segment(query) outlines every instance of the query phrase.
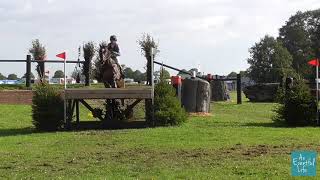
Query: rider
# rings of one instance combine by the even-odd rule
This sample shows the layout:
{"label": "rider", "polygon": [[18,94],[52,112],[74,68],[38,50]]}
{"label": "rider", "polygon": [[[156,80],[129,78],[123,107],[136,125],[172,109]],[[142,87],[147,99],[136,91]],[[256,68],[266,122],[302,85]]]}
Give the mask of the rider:
{"label": "rider", "polygon": [[115,35],[111,35],[113,36],[110,36],[110,42],[107,46],[107,49],[111,52],[112,52],[111,58],[114,60],[119,67],[121,74],[122,78],[124,78],[124,74],[122,70],[122,68],[119,61],[117,57],[120,56],[120,51],[119,47],[117,43],[117,37]]}

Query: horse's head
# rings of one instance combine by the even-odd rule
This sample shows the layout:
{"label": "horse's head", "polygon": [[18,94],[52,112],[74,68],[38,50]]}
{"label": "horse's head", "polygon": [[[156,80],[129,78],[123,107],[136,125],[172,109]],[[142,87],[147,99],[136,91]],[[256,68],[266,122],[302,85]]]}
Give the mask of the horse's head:
{"label": "horse's head", "polygon": [[111,50],[110,52],[107,48],[103,47],[101,49],[100,47],[99,54],[100,58],[103,65],[106,66],[111,66],[113,63],[113,61],[111,57]]}

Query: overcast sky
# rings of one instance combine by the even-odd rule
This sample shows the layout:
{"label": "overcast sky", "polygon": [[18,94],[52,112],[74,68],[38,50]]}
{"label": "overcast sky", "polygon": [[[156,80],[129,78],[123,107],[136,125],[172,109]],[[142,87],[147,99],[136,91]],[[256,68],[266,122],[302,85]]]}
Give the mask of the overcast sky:
{"label": "overcast sky", "polygon": [[[38,38],[47,48],[48,59],[56,59],[55,54],[65,50],[68,54],[68,60],[77,60],[78,46],[88,41],[98,42],[108,39],[111,34],[117,34],[122,55],[121,63],[133,68],[143,70],[146,61],[141,55],[139,48],[136,42],[143,33],[150,33],[159,43],[161,53],[157,60],[179,68],[189,69],[200,66],[202,72],[216,74],[227,74],[232,71],[238,71],[247,69],[248,49],[263,36],[267,34],[276,36],[279,29],[291,15],[295,14],[299,10],[303,11],[320,8],[320,0],[197,0],[100,0],[0,0],[0,59],[24,59],[31,45],[31,40]],[[20,76],[24,74],[25,70],[24,64],[0,63],[0,72],[5,75],[9,73],[16,73]],[[51,65],[47,67],[51,74],[58,69],[62,69],[62,65]],[[74,69],[74,65],[68,65],[69,74]]]}

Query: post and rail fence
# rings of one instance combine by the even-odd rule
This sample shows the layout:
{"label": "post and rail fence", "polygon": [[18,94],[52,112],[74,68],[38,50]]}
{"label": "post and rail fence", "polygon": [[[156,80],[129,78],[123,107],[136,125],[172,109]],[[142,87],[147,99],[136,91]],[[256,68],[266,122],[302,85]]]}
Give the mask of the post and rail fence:
{"label": "post and rail fence", "polygon": [[[0,64],[1,62],[14,63],[25,63],[26,65],[26,74],[25,79],[26,77],[26,83],[25,83],[27,88],[30,88],[31,86],[31,64],[34,63],[64,63],[64,61],[58,60],[32,60],[31,55],[27,55],[25,60],[10,60],[6,59],[4,60],[0,60]],[[73,64],[84,64],[87,62],[85,61],[78,61],[67,60],[66,63]],[[89,86],[90,85],[90,81],[86,79],[85,82],[85,86]],[[89,76],[89,72],[83,72],[85,73],[85,77],[88,78]]]}
{"label": "post and rail fence", "polygon": [[[25,60],[10,60],[4,59],[6,60],[0,60],[0,64],[1,62],[16,63],[25,63],[26,65],[26,87],[30,88],[31,86],[31,64],[34,63],[64,63],[64,61],[58,60],[32,60],[31,55],[27,55]],[[241,104],[242,103],[241,88],[241,75],[239,74],[238,73],[237,78],[216,79],[211,79],[214,81],[236,81],[237,83],[237,104]],[[154,63],[182,73],[192,76],[192,73],[176,68],[172,66],[171,66],[155,61],[152,58],[153,64],[152,62],[152,67]],[[85,82],[85,86],[89,86],[90,85],[89,76],[90,71],[85,71],[84,74],[86,79]],[[66,63],[71,64],[83,64],[87,63],[86,61],[82,61],[76,60],[78,61],[67,60]],[[208,80],[207,78],[200,76],[197,75],[196,77],[204,80]]]}

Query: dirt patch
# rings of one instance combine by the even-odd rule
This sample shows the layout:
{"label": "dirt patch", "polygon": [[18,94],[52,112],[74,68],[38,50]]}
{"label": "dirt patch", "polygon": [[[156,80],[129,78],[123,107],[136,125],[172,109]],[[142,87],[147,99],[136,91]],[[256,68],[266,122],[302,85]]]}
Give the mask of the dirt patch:
{"label": "dirt patch", "polygon": [[213,115],[210,113],[199,112],[197,113],[190,113],[188,114],[192,117],[210,117]]}
{"label": "dirt patch", "polygon": [[142,148],[135,148],[119,152],[115,152],[111,157],[117,159],[122,159],[122,161],[126,161],[130,159],[147,161],[151,159],[155,160],[182,161],[187,161],[191,162],[202,161],[203,159],[218,160],[222,158],[239,159],[249,159],[261,156],[284,155],[290,155],[293,150],[313,150],[320,151],[320,145],[313,144],[299,145],[263,145],[249,146],[245,146],[238,144],[229,148],[213,149],[191,149],[173,150],[163,151],[153,150]]}
{"label": "dirt patch", "polygon": [[[267,155],[278,155],[285,154],[289,155],[292,151],[297,150],[315,150],[320,151],[320,145],[313,144],[297,145],[291,144],[293,145],[260,145],[245,147],[240,144],[225,150],[226,154],[231,154],[239,156],[251,157],[255,157]],[[224,152],[223,150],[222,153]]]}

